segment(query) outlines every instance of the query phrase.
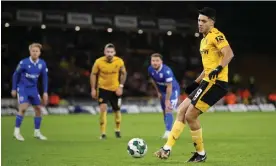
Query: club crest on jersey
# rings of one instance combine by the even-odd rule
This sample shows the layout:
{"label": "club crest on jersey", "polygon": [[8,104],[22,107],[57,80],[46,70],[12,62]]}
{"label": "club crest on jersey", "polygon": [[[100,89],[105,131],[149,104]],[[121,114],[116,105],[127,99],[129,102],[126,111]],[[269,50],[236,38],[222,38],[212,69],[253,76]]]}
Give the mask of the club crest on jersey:
{"label": "club crest on jersey", "polygon": [[30,64],[28,67],[29,68],[31,68]]}
{"label": "club crest on jersey", "polygon": [[41,69],[42,69],[42,64],[38,64],[38,68]]}
{"label": "club crest on jersey", "polygon": [[163,78],[163,73],[161,73],[159,74],[160,78]]}

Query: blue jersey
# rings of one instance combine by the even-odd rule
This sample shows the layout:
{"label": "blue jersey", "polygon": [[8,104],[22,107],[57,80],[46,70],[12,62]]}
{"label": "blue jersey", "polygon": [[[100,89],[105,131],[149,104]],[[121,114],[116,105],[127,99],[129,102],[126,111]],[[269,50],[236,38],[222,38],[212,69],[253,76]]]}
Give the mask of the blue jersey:
{"label": "blue jersey", "polygon": [[168,83],[172,83],[172,91],[179,91],[180,88],[178,82],[177,82],[173,73],[171,69],[167,65],[163,64],[157,72],[152,66],[149,66],[148,71],[149,74],[156,84],[158,88],[161,93],[166,93],[166,84]]}
{"label": "blue jersey", "polygon": [[22,60],[21,60],[16,69],[16,70],[13,75],[12,88],[12,90],[25,89],[25,91],[28,89],[36,90],[37,92],[37,85],[40,74],[42,75],[43,85],[43,91],[47,93],[48,89],[48,71],[47,66],[45,61],[41,59],[38,59],[37,62],[34,62],[30,57]]}
{"label": "blue jersey", "polygon": [[156,84],[159,90],[159,91],[162,95],[162,97],[160,101],[163,111],[165,111],[165,107],[166,91],[167,87],[166,84],[168,83],[172,83],[172,92],[170,100],[172,107],[172,109],[176,109],[178,101],[178,97],[180,93],[180,87],[177,81],[176,80],[174,75],[171,69],[167,66],[163,64],[158,71],[157,71],[150,66],[148,69],[148,72],[149,74]]}

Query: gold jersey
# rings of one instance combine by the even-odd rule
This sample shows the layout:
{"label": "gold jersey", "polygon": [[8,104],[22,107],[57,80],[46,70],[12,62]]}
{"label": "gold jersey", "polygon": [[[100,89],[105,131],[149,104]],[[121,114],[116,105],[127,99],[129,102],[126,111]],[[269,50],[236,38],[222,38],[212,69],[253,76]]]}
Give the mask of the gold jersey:
{"label": "gold jersey", "polygon": [[92,69],[92,73],[98,75],[98,78],[97,87],[103,89],[111,91],[115,91],[118,89],[119,85],[119,74],[121,69],[124,70],[125,70],[124,61],[120,58],[116,56],[114,56],[111,62],[108,62],[105,56],[98,58],[95,62]]}
{"label": "gold jersey", "polygon": [[[200,47],[200,52],[202,57],[202,61],[205,74],[204,80],[209,81],[210,81],[208,77],[209,73],[217,67],[220,63],[223,57],[223,53],[222,55],[221,50],[223,47],[230,45],[229,44],[224,35],[224,34],[217,29],[216,28],[212,28],[208,34],[201,40]],[[217,80],[228,82],[228,65],[223,68],[223,69],[219,74]]]}

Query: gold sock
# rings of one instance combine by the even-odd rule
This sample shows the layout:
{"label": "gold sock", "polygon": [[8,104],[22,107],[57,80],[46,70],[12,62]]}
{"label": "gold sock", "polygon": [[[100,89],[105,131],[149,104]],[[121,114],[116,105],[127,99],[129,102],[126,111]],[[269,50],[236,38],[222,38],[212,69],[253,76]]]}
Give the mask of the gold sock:
{"label": "gold sock", "polygon": [[179,137],[183,130],[185,126],[185,124],[183,122],[176,120],[170,133],[166,144],[165,146],[169,146],[170,148],[174,145],[176,141]]}
{"label": "gold sock", "polygon": [[106,134],[106,130],[107,120],[107,111],[103,111],[105,112],[100,112],[100,126],[101,134]]}
{"label": "gold sock", "polygon": [[195,147],[197,152],[204,152],[203,138],[202,135],[202,130],[200,127],[200,129],[195,131],[191,131],[192,139],[193,143],[194,141],[194,145]]}
{"label": "gold sock", "polygon": [[115,131],[120,131],[121,119],[121,112],[119,111],[115,111],[115,123],[116,127],[115,125]]}

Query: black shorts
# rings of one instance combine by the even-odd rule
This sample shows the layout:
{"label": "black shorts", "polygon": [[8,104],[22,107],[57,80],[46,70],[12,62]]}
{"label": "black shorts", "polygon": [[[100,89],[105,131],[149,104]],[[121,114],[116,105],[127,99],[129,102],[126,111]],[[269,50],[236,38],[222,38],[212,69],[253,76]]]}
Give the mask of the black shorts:
{"label": "black shorts", "polygon": [[206,112],[209,108],[215,104],[223,97],[227,94],[228,90],[228,83],[226,82],[217,80],[215,84],[214,83],[203,80],[200,84],[189,96],[189,97],[191,100],[191,104],[193,104],[196,108],[202,112]]}
{"label": "black shorts", "polygon": [[113,110],[115,111],[119,111],[121,106],[121,97],[117,96],[115,92],[116,91],[111,91],[99,88],[98,91],[98,103],[101,104],[106,103],[107,105],[109,101],[111,105]]}

